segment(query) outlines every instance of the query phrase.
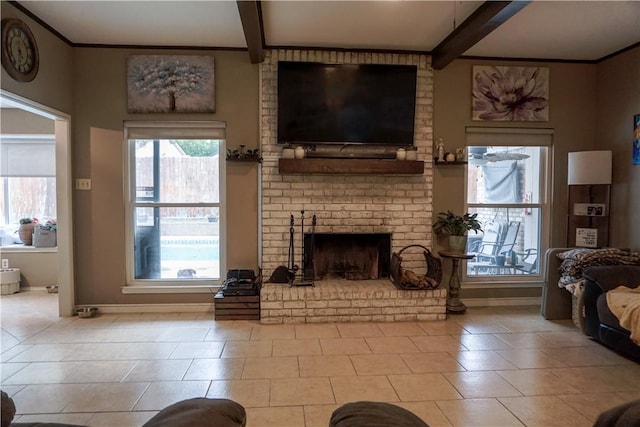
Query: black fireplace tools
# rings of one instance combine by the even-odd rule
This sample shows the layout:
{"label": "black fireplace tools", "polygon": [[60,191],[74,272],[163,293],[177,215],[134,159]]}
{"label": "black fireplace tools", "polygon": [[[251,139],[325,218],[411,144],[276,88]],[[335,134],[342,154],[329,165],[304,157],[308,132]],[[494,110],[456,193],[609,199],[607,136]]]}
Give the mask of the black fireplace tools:
{"label": "black fireplace tools", "polygon": [[286,283],[290,286],[314,286],[314,280],[315,272],[313,258],[313,250],[315,243],[315,229],[317,221],[316,215],[312,216],[311,232],[309,234],[310,243],[305,250],[305,240],[304,229],[305,211],[301,209],[301,221],[300,225],[301,235],[301,263],[302,267],[295,263],[295,225],[294,214],[290,215],[289,242],[287,266],[278,266],[274,271],[268,281],[272,283]]}

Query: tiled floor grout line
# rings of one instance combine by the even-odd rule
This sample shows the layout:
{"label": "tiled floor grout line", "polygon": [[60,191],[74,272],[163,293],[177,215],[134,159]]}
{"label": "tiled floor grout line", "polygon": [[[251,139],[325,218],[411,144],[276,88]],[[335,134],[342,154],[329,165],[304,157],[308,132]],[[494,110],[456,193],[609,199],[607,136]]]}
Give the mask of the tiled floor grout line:
{"label": "tiled floor grout line", "polygon": [[[313,417],[338,404],[338,396],[354,396],[355,390],[346,389],[350,378],[372,380],[382,377],[400,404],[424,409],[423,416],[435,419],[433,425],[464,425],[459,411],[462,407],[472,412],[485,407],[525,425],[540,424],[560,402],[575,418],[564,425],[589,425],[595,418],[593,399],[606,400],[601,406],[624,400],[626,396],[640,397],[640,367],[585,339],[569,324],[542,321],[535,311],[526,308],[519,313],[512,309],[469,309],[469,316],[440,322],[409,322],[405,324],[337,324],[316,329],[286,325],[261,325],[254,322],[216,322],[205,316],[187,323],[178,319],[186,314],[162,315],[113,316],[91,324],[77,319],[60,321],[25,337],[18,345],[25,346],[14,354],[3,348],[2,354],[12,356],[2,366],[26,364],[2,380],[21,402],[28,403],[27,386],[16,381],[29,376],[38,365],[98,367],[119,366],[118,381],[109,381],[108,376],[85,383],[34,382],[32,390],[43,390],[45,386],[64,390],[65,386],[103,384],[106,389],[115,384],[136,388],[133,384],[146,383],[144,388],[125,412],[86,407],[87,412],[63,413],[76,398],[57,410],[61,416],[87,415],[96,422],[123,417],[132,420],[158,412],[134,409],[138,404],[154,402],[155,382],[170,393],[177,393],[184,387],[206,381],[204,396],[238,392],[250,384],[266,384],[268,396],[266,401],[250,401],[250,395],[238,394],[236,399],[247,402],[246,410],[267,409],[271,415],[290,414],[289,408],[302,417],[301,424],[309,426],[322,425]],[[325,378],[334,404],[295,404],[282,388],[288,378],[296,380],[296,384],[310,384],[314,378]],[[511,397],[491,397],[493,390],[483,390],[483,384],[477,383],[479,397],[465,398],[467,381],[484,377],[499,380],[519,395]],[[436,379],[457,393],[462,399],[439,399],[418,389],[413,393],[407,384],[424,377]],[[579,393],[567,391],[574,387],[566,380],[576,378],[560,375],[565,368],[577,373],[596,373],[598,379],[611,382],[601,392],[589,390],[589,378],[581,379]],[[346,377],[333,372],[313,373],[335,357],[343,355],[352,373]],[[178,378],[150,373],[155,378],[144,382],[145,371],[155,366],[176,366],[186,370]],[[61,362],[37,361],[25,362],[40,352],[57,349],[63,354]],[[276,375],[254,380],[255,365],[263,357]],[[526,377],[567,385],[553,394],[544,383],[518,387]],[[196,360],[219,360],[214,365],[202,364],[199,369],[215,369],[208,379],[197,379]],[[279,361],[288,365],[294,356],[296,364],[293,377],[276,372]],[[90,349],[105,344],[105,359],[98,355],[75,356],[73,352]],[[302,361],[304,356],[318,356],[313,365],[304,368],[315,370],[304,373]],[[537,420],[521,408],[538,404]],[[203,350],[209,351],[219,345],[216,356],[194,353]],[[24,420],[36,419],[38,415],[25,410]],[[19,325],[9,323],[7,331],[3,322],[3,335]],[[427,364],[445,359],[432,370]],[[370,365],[387,359],[392,365]],[[167,351],[158,358],[149,351]],[[490,417],[492,413],[476,413],[475,417]],[[162,362],[187,360],[185,365]],[[260,354],[260,347],[269,349],[268,354]],[[111,338],[107,341],[98,341],[100,335]],[[355,344],[361,347],[345,348],[339,346]],[[425,334],[416,336],[416,326]],[[142,341],[125,341],[126,336]],[[278,401],[273,401],[275,391],[279,393]],[[633,378],[637,378],[638,386],[632,386]],[[192,368],[195,376],[187,379]],[[247,372],[249,359],[253,367]],[[170,345],[170,351],[159,349]]]}

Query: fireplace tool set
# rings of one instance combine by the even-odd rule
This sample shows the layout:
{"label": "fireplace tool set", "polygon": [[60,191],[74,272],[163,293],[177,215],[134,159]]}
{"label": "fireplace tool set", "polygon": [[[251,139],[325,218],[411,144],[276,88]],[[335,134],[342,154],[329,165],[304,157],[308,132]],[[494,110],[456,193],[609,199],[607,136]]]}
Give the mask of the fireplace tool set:
{"label": "fireplace tool set", "polygon": [[312,220],[310,238],[311,240],[308,251],[305,251],[304,236],[304,229],[305,211],[301,209],[301,222],[300,226],[301,234],[301,261],[302,269],[294,262],[295,234],[294,216],[290,215],[290,239],[288,257],[287,270],[288,282],[289,286],[314,286],[314,279],[315,273],[313,259],[313,250],[315,238],[316,215],[312,215]]}

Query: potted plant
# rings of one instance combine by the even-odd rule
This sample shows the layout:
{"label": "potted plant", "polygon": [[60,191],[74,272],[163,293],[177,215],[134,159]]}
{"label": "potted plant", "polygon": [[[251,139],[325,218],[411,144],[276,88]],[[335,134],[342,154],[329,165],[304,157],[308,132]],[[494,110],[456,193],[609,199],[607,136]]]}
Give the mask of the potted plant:
{"label": "potted plant", "polygon": [[482,230],[481,225],[477,218],[477,213],[472,214],[466,213],[462,215],[457,215],[450,211],[445,212],[440,212],[437,219],[432,226],[436,234],[445,233],[449,235],[449,249],[453,252],[466,252],[467,235],[468,231],[473,230],[476,234]]}
{"label": "potted plant", "polygon": [[18,230],[18,235],[23,244],[28,246],[32,245],[33,239],[33,232],[35,227],[38,222],[38,218],[24,217],[19,220],[20,226]]}

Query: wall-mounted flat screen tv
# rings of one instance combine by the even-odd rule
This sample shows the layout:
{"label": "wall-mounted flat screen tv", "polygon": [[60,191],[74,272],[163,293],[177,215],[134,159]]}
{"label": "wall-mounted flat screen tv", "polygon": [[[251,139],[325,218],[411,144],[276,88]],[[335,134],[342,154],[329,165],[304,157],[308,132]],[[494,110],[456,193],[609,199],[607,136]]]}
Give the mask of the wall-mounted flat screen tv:
{"label": "wall-mounted flat screen tv", "polygon": [[373,144],[397,146],[413,146],[414,132],[417,67],[409,65],[364,65],[309,63],[305,62],[278,62],[278,143],[311,144]]}

